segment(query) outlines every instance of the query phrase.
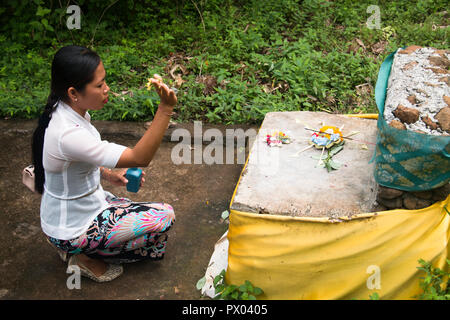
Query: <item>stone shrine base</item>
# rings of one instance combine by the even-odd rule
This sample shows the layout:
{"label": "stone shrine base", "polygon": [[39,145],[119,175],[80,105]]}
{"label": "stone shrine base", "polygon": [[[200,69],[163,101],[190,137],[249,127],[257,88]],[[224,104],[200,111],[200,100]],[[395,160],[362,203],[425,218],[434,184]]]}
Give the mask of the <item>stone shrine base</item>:
{"label": "stone shrine base", "polygon": [[[237,187],[231,209],[246,212],[294,216],[325,217],[337,219],[375,210],[377,190],[378,187],[374,180],[373,163],[369,164],[375,149],[377,127],[375,120],[358,118],[319,112],[298,111],[300,112],[275,112],[267,114],[262,124],[252,148],[247,163]],[[343,137],[351,135],[351,139],[345,139],[344,149],[332,157],[342,165],[339,169],[328,172],[325,168],[316,166],[322,150],[312,147],[307,149],[312,132],[304,128],[318,130],[325,125],[342,128]],[[293,139],[290,144],[284,144],[280,147],[269,147],[265,140],[266,135],[274,131],[282,131]]]}

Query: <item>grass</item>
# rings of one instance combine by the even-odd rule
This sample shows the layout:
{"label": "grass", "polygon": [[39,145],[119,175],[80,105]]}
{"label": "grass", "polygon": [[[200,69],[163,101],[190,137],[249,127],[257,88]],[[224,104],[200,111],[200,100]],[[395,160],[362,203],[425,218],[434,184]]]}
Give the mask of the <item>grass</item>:
{"label": "grass", "polygon": [[[67,16],[63,8],[53,2],[35,0],[27,7],[12,1],[2,5],[0,44],[2,51],[0,74],[0,116],[4,118],[36,118],[41,111],[49,92],[51,58],[61,46],[74,43],[91,47],[99,53],[107,71],[107,80],[112,92],[110,102],[104,109],[92,113],[93,119],[146,121],[152,118],[158,104],[157,93],[147,91],[144,86],[148,77],[158,72],[170,85],[180,84],[176,121],[199,120],[214,123],[260,123],[267,112],[305,110],[335,113],[376,113],[374,91],[378,70],[384,58],[396,48],[413,44],[438,48],[447,48],[449,14],[446,1],[262,1],[167,1],[120,1],[111,5],[98,2],[87,4],[80,0],[82,11],[80,30],[68,30],[64,23]],[[380,29],[369,29],[365,23],[371,15],[366,9],[374,4],[380,7]]]}

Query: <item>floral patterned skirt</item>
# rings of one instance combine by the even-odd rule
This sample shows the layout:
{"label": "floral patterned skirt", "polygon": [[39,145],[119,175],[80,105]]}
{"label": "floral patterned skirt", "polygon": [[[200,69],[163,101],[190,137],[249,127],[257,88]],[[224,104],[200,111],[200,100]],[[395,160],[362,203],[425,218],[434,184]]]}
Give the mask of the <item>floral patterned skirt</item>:
{"label": "floral patterned skirt", "polygon": [[111,206],[99,214],[94,220],[86,232],[77,238],[69,240],[61,240],[49,237],[50,242],[58,248],[69,253],[69,255],[82,253],[92,258],[100,259],[110,263],[128,263],[147,259],[154,260],[162,259],[164,255],[168,236],[167,232],[175,220],[175,215],[172,206],[163,203],[141,202],[133,202],[126,198],[107,198]]}

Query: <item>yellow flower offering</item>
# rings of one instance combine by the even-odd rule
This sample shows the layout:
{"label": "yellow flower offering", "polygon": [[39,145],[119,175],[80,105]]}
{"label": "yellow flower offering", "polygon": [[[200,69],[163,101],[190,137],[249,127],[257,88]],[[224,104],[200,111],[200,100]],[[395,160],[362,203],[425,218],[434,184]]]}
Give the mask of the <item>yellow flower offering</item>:
{"label": "yellow flower offering", "polygon": [[[155,74],[154,73],[153,78],[157,80],[160,85],[163,81],[162,77],[157,74]],[[151,90],[152,87],[151,78],[148,78],[148,81],[145,86],[146,86],[147,90]]]}

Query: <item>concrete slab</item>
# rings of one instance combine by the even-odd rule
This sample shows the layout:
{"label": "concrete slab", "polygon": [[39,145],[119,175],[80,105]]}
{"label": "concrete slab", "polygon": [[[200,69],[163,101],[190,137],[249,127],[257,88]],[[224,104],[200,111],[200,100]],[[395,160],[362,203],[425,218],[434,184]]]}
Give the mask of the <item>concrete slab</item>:
{"label": "concrete slab", "polygon": [[[374,153],[377,129],[375,120],[355,118],[320,112],[301,112],[273,112],[266,115],[250,154],[247,165],[240,180],[231,208],[242,211],[293,216],[326,217],[333,219],[372,211],[375,203],[377,187],[373,177],[373,164],[368,164]],[[307,147],[312,132],[305,130],[305,126],[319,131],[323,124],[342,128],[344,137],[357,130],[357,133],[350,137],[356,140],[346,140],[343,150],[332,158],[343,164],[340,169],[328,173],[326,169],[317,167],[318,160],[311,157],[315,155],[320,157],[321,151],[314,148],[298,153]],[[265,141],[266,133],[281,130],[293,138],[293,142],[279,147],[269,147]]]}

